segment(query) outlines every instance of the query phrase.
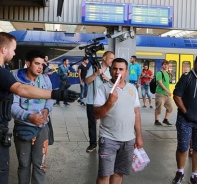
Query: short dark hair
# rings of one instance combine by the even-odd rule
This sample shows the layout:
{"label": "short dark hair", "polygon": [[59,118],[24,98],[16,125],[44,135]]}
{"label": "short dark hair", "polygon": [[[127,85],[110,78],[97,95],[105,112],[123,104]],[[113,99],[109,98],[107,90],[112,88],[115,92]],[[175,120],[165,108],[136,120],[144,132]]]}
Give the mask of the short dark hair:
{"label": "short dark hair", "polygon": [[164,59],[162,62],[162,66],[164,64],[169,64],[169,61],[168,61]]}
{"label": "short dark hair", "polygon": [[125,63],[126,67],[127,70],[128,66],[128,62],[123,58],[115,58],[112,62],[112,66],[113,64],[113,63],[117,62],[120,63]]}
{"label": "short dark hair", "polygon": [[32,50],[28,52],[26,56],[26,61],[29,61],[30,63],[36,58],[40,58],[45,59],[45,54],[44,53],[39,51],[40,50]]}
{"label": "short dark hair", "polygon": [[83,61],[89,59],[86,55],[84,58],[83,56]]}
{"label": "short dark hair", "polygon": [[64,62],[69,59],[67,58],[63,58],[63,62]]}
{"label": "short dark hair", "polygon": [[134,55],[130,57],[133,58],[136,60],[138,58]]}

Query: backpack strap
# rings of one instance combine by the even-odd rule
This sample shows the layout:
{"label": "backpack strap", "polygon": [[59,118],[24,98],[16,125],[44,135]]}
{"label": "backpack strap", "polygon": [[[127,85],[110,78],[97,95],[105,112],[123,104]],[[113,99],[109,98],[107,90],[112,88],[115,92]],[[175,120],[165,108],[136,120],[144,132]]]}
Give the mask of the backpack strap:
{"label": "backpack strap", "polygon": [[162,74],[162,81],[164,78],[164,82],[166,82],[164,74],[161,69],[160,71]]}

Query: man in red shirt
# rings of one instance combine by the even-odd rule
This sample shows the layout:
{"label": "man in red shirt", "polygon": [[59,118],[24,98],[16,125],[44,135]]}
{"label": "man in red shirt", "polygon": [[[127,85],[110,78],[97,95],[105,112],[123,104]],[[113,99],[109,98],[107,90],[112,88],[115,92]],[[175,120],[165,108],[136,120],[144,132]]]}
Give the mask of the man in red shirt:
{"label": "man in red shirt", "polygon": [[146,106],[146,94],[149,100],[150,109],[151,108],[153,108],[152,104],[152,100],[151,96],[150,87],[149,85],[152,78],[153,78],[153,74],[151,70],[150,71],[147,63],[144,63],[142,73],[140,77],[141,79],[141,91],[144,105],[143,106],[144,109]]}

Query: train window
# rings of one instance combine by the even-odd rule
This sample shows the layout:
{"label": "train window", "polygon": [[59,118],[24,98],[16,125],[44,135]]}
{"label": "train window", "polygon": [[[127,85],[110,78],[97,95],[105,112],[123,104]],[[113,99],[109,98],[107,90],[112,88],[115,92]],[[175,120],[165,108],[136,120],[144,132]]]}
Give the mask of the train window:
{"label": "train window", "polygon": [[177,62],[174,60],[170,60],[169,63],[169,70],[168,70],[170,77],[170,84],[175,84],[176,82],[176,74]]}
{"label": "train window", "polygon": [[182,64],[182,73],[189,72],[191,69],[191,62],[189,61],[183,61]]}
{"label": "train window", "polygon": [[149,68],[152,72],[154,75],[155,71],[155,61],[150,61],[149,64]]}

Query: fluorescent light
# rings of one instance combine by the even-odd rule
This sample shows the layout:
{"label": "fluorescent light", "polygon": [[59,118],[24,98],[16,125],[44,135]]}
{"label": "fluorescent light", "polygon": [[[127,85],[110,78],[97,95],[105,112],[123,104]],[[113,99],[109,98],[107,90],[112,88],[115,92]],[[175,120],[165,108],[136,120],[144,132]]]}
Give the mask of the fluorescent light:
{"label": "fluorescent light", "polygon": [[11,21],[0,21],[0,31],[8,32],[15,31],[15,29],[11,23],[9,22]]}

